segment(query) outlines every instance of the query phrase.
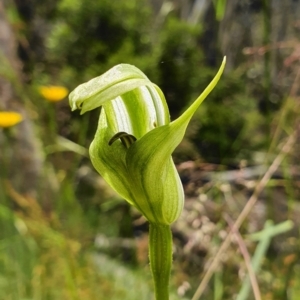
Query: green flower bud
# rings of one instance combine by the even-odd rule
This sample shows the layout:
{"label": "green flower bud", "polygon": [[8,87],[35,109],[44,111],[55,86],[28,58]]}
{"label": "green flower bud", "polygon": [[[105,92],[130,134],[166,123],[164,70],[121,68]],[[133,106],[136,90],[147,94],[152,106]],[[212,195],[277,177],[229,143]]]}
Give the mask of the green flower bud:
{"label": "green flower bud", "polygon": [[171,156],[174,150],[182,140],[187,126],[191,118],[201,103],[216,85],[225,67],[225,57],[217,74],[205,90],[187,110],[176,120],[170,122],[169,113],[165,98],[160,89],[153,83],[138,69],[132,65],[122,64],[111,69],[104,74],[79,86],[69,95],[71,110],[81,109],[81,114],[102,105],[98,127],[95,137],[90,147],[90,157],[95,168],[116,192],[134,206],[153,224],[169,225],[178,218],[182,210],[184,202],[184,195],[181,182]]}

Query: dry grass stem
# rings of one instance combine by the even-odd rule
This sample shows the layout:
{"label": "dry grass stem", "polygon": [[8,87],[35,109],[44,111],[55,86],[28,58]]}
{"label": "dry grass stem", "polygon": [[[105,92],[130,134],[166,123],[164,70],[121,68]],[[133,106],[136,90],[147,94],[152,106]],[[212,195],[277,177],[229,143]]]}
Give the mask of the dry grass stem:
{"label": "dry grass stem", "polygon": [[285,157],[291,150],[295,142],[296,138],[296,131],[290,135],[278,154],[264,175],[262,179],[258,182],[252,195],[249,199],[247,203],[235,222],[227,236],[219,249],[212,262],[205,274],[192,299],[192,300],[196,300],[200,299],[217,267],[219,263],[221,255],[227,250],[231,242],[231,238],[233,233],[239,230],[240,227],[256,203],[259,195],[263,190],[272,176],[276,171],[282,162]]}
{"label": "dry grass stem", "polygon": [[238,245],[243,256],[248,272],[249,277],[253,291],[254,296],[255,300],[262,300],[261,295],[259,287],[254,270],[253,269],[251,263],[251,258],[247,248],[243,239],[238,230],[236,230],[233,226],[233,222],[229,215],[225,214],[224,217],[236,239]]}

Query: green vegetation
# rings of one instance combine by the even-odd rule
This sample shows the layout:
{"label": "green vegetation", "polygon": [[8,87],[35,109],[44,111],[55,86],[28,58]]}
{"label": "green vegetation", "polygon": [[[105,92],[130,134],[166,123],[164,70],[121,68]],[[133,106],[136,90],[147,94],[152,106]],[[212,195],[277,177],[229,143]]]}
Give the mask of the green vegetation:
{"label": "green vegetation", "polygon": [[[11,44],[5,42],[0,44],[0,111],[13,112],[16,118],[7,123],[1,113],[0,128],[0,299],[8,300],[107,299],[154,299],[148,259],[148,227],[139,213],[111,190],[93,169],[88,156],[88,149],[97,127],[100,112],[96,109],[81,116],[76,111],[71,114],[65,92],[121,63],[132,64],[142,70],[165,94],[172,120],[181,115],[212,79],[223,56],[227,55],[227,68],[217,87],[191,120],[185,137],[173,156],[185,189],[186,201],[182,216],[173,225],[173,268],[170,282],[172,299],[206,299],[225,300],[240,295],[241,299],[270,299],[297,300],[300,294],[299,248],[299,161],[298,146],[299,126],[298,23],[292,11],[300,10],[298,2],[284,0],[268,5],[266,1],[240,1],[233,7],[230,1],[207,1],[207,7],[192,6],[192,1],[165,1],[161,7],[155,0],[97,1],[70,0],[20,1],[6,0],[5,13],[13,32],[0,38],[12,37],[17,45],[16,54],[1,48]],[[229,238],[229,246],[223,248],[228,232],[235,220],[239,220],[239,235]],[[213,269],[212,261],[220,257]],[[217,254],[221,247],[224,254]]]}
{"label": "green vegetation", "polygon": [[149,222],[149,260],[154,282],[156,299],[169,300],[169,280],[172,264],[172,235],[170,225],[178,219],[184,206],[184,193],[181,181],[171,156],[173,152],[183,139],[188,125],[195,112],[217,84],[224,70],[226,62],[225,57],[215,77],[203,92],[180,117],[170,123],[168,106],[162,91],[154,84],[138,69],[132,65],[124,64],[117,65],[105,73],[78,86],[69,96],[70,105],[72,110],[80,109],[82,114],[101,106],[102,109],[97,130],[89,152],[94,167],[112,188],[131,205],[137,209]]}

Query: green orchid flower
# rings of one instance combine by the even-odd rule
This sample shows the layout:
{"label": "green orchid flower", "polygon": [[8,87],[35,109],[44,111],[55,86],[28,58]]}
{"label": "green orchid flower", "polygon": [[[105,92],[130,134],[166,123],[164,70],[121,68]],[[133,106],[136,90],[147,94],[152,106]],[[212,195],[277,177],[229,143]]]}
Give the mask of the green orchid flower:
{"label": "green orchid flower", "polygon": [[116,66],[100,76],[80,85],[69,95],[71,110],[80,109],[82,114],[98,107],[102,107],[97,131],[90,147],[90,157],[95,168],[113,189],[123,198],[139,210],[150,223],[149,241],[150,264],[154,279],[156,298],[162,300],[168,299],[168,284],[172,261],[172,237],[170,229],[170,224],[177,220],[182,210],[184,202],[184,195],[182,185],[177,171],[172,159],[171,154],[183,139],[188,123],[199,106],[216,85],[224,69],[226,59],[224,58],[221,67],[214,78],[204,91],[186,111],[177,119],[171,122],[166,101],[162,91],[153,83],[138,69],[132,65],[122,64]]}

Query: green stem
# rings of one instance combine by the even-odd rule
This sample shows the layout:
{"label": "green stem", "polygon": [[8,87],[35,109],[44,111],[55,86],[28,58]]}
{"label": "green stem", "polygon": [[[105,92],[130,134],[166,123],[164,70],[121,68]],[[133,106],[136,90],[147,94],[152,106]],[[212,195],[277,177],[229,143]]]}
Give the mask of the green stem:
{"label": "green stem", "polygon": [[172,264],[172,235],[171,230],[169,225],[166,225],[150,223],[149,234],[149,254],[150,266],[154,282],[156,300],[169,300],[169,280]]}

